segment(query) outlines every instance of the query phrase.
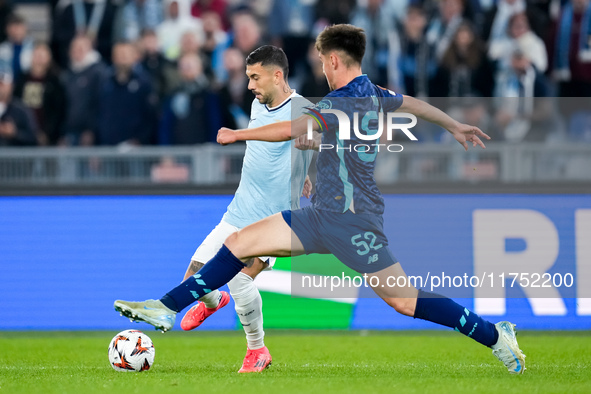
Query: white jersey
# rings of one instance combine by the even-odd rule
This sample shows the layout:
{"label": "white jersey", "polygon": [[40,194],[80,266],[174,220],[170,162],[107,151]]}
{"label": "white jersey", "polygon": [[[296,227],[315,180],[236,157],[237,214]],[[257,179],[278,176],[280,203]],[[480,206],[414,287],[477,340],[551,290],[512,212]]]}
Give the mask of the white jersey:
{"label": "white jersey", "polygon": [[[299,202],[307,172],[313,156],[313,150],[302,151],[295,148],[294,141],[275,142],[257,141],[247,141],[247,146],[244,158],[240,182],[234,197],[222,219],[235,227],[241,228],[283,210],[299,209]],[[292,120],[292,97],[302,97],[294,92],[285,101],[276,107],[270,108],[255,99],[252,104],[249,128],[254,128],[275,122]],[[301,107],[293,116],[297,117],[302,111]],[[302,102],[305,100],[296,100]]]}

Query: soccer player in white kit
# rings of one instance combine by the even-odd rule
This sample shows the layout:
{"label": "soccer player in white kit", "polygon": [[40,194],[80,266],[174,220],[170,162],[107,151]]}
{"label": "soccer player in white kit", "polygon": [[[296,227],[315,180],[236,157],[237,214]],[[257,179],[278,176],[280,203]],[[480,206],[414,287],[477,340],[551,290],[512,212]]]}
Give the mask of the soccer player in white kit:
{"label": "soccer player in white kit", "polygon": [[[220,222],[197,249],[186,272],[184,280],[198,273],[199,269],[216,254],[229,235],[252,223],[283,210],[299,208],[299,197],[303,194],[308,198],[311,191],[311,184],[306,175],[313,156],[313,152],[294,149],[293,141],[277,142],[248,141],[244,158],[240,183],[234,197]],[[291,89],[287,83],[288,61],[282,49],[272,46],[262,46],[251,53],[246,60],[246,71],[249,81],[248,87],[255,95],[252,105],[249,127],[257,127],[279,121],[292,120],[292,98],[301,96]],[[235,301],[235,308],[246,334],[247,342],[247,352],[240,372],[259,372],[268,367],[273,359],[264,343],[264,338],[261,294],[252,281],[260,272],[273,266],[275,257],[259,257],[251,260],[248,265],[227,284]],[[226,292],[215,290],[202,297],[184,316],[180,327],[186,331],[196,328],[208,317],[229,302],[230,297]]]}

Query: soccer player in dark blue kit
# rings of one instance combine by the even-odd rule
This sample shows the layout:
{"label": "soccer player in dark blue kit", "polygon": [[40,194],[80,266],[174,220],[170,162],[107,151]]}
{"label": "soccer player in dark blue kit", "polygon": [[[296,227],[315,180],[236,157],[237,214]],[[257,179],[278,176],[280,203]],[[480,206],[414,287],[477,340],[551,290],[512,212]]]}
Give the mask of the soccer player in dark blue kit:
{"label": "soccer player in dark blue kit", "polygon": [[[244,262],[255,256],[272,256],[283,257],[314,253],[332,253],[347,266],[366,275],[375,293],[399,313],[450,327],[492,349],[495,356],[502,361],[511,373],[520,374],[525,370],[525,356],[518,346],[513,324],[507,322],[491,323],[445,296],[418,290],[407,281],[407,287],[380,286],[390,278],[407,277],[388,247],[388,241],[383,232],[384,203],[373,177],[376,148],[354,148],[367,143],[369,136],[377,132],[367,125],[378,118],[378,113],[398,111],[409,113],[445,128],[467,150],[469,145],[485,147],[480,137],[490,138],[476,127],[457,122],[441,111],[420,100],[398,94],[374,85],[361,70],[361,63],[365,50],[365,35],[363,30],[351,25],[335,25],[327,28],[317,37],[316,45],[331,92],[307,113],[292,121],[279,122],[256,128],[239,130],[219,129],[218,143],[227,144],[242,140],[281,141],[297,138],[301,149],[318,148],[319,142],[306,138],[310,118],[314,117],[313,127],[322,134],[322,146],[332,146],[340,149],[321,149],[318,156],[316,192],[311,206],[298,210],[281,212],[252,224],[229,236],[220,250],[198,273],[170,291],[160,299],[141,302],[115,301],[115,309],[132,319],[145,321],[164,331],[172,328],[176,314],[204,295],[226,283],[245,267]],[[337,114],[321,111],[328,108],[336,109],[353,117],[358,112],[361,125],[354,132],[339,130]],[[365,123],[361,118],[371,112]]]}

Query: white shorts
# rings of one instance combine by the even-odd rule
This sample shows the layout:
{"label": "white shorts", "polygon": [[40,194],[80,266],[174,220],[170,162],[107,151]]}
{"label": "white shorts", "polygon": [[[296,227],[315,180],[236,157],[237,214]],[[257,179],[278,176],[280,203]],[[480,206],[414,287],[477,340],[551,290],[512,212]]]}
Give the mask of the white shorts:
{"label": "white shorts", "polygon": [[[195,252],[191,260],[206,263],[215,256],[229,235],[240,230],[240,228],[233,226],[222,219],[219,224],[212,230]],[[268,263],[268,267],[264,270],[268,270],[272,269],[276,259],[275,257],[258,257],[264,262]]]}

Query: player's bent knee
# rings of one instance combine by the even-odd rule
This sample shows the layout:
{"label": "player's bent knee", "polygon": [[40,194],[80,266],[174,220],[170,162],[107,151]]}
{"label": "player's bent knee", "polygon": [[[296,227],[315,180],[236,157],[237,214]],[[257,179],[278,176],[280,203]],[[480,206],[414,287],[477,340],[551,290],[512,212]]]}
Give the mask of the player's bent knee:
{"label": "player's bent knee", "polygon": [[237,241],[238,236],[238,232],[233,232],[228,236],[224,242],[225,245],[229,248],[235,245]]}
{"label": "player's bent knee", "polygon": [[224,242],[224,244],[237,258],[241,258],[240,254],[238,236],[238,232],[234,232],[228,236]]}

